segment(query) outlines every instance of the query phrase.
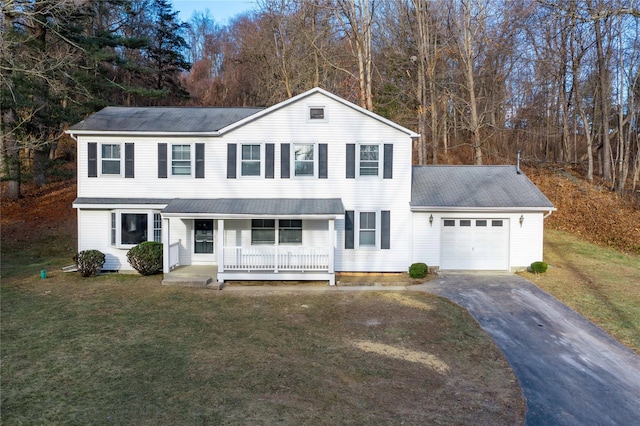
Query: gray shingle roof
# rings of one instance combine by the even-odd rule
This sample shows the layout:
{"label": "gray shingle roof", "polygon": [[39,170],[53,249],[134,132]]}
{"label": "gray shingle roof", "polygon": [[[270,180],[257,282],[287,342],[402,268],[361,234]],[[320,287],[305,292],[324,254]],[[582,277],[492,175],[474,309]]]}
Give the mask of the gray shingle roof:
{"label": "gray shingle roof", "polygon": [[172,199],[146,198],[108,198],[86,197],[79,197],[74,200],[73,204],[82,205],[100,205],[102,204],[107,205],[120,204],[124,205],[129,204],[143,205],[147,204],[154,205],[168,204]]}
{"label": "gray shingle roof", "polygon": [[106,107],[82,121],[70,127],[69,131],[108,131],[153,132],[215,132],[229,125],[241,120],[262,110],[264,108],[231,108],[209,107]]}
{"label": "gray shingle roof", "polygon": [[184,214],[198,214],[205,213],[239,215],[267,215],[271,216],[288,215],[339,215],[344,214],[344,207],[341,199],[336,198],[328,199],[255,199],[251,198],[235,199],[173,199],[163,211],[163,213]]}
{"label": "gray shingle roof", "polygon": [[538,188],[523,174],[517,174],[515,166],[413,166],[413,173],[411,207],[458,208],[553,208],[552,204]]}

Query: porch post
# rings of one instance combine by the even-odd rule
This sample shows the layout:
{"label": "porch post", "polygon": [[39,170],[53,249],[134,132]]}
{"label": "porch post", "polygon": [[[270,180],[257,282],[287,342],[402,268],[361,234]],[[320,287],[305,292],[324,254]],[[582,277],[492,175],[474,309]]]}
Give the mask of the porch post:
{"label": "porch post", "polygon": [[170,219],[166,218],[162,218],[162,223],[161,236],[163,247],[163,273],[170,273],[170,241],[169,228]]}
{"label": "porch post", "polygon": [[330,281],[330,285],[335,285],[335,267],[334,263],[335,255],[335,219],[329,219],[328,223],[329,241],[328,247],[329,249],[329,259],[328,272],[333,275]]}
{"label": "porch post", "polygon": [[216,244],[217,248],[217,256],[218,272],[224,272],[224,219],[218,219],[217,222],[218,225],[217,232]]}

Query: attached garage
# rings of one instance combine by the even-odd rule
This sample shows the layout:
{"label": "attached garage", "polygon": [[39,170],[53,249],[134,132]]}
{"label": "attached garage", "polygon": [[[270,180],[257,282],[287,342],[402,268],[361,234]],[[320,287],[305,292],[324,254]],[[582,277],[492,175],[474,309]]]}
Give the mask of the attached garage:
{"label": "attached garage", "polygon": [[482,219],[452,218],[445,218],[441,220],[440,263],[440,268],[444,270],[509,270],[509,220],[501,218]]}
{"label": "attached garage", "polygon": [[515,166],[414,166],[411,201],[413,238],[412,249],[412,262],[423,262],[430,266],[443,270],[515,271],[524,269],[535,261],[543,260],[543,238],[544,218],[556,209],[540,190]]}

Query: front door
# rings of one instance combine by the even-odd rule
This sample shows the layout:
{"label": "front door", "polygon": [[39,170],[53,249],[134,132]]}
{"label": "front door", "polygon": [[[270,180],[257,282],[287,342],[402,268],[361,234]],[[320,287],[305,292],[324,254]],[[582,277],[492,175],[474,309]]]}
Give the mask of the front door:
{"label": "front door", "polygon": [[193,259],[194,263],[201,262],[210,263],[215,260],[214,253],[214,219],[195,219],[193,229]]}

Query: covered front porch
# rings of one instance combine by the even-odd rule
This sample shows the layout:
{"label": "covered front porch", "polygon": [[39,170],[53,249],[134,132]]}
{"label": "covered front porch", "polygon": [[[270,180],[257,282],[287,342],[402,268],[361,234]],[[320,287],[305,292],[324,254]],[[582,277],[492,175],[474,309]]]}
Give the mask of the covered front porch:
{"label": "covered front porch", "polygon": [[180,266],[191,265],[211,265],[216,267],[216,282],[259,280],[300,281],[305,280],[328,281],[330,285],[335,285],[335,219],[343,216],[344,208],[340,199],[238,199],[184,200],[172,201],[163,211],[164,273],[168,274]]}

